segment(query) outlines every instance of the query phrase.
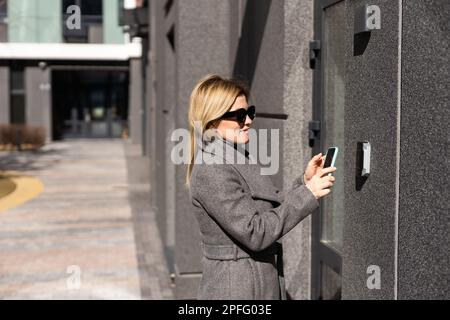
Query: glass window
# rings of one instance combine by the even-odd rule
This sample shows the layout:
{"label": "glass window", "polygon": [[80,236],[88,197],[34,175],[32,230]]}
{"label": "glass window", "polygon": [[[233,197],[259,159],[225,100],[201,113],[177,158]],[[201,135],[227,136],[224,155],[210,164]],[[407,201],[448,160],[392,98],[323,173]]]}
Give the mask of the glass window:
{"label": "glass window", "polygon": [[66,14],[67,12],[67,8],[72,5],[77,5],[81,7],[79,1],[75,0],[63,0],[62,11],[63,14]]}
{"label": "glass window", "polygon": [[103,1],[101,0],[82,0],[81,2],[81,6],[82,14],[85,15],[96,15],[101,16],[102,14],[102,5]]}
{"label": "glass window", "polygon": [[7,1],[5,0],[0,0],[0,42],[4,42],[2,40],[2,30],[6,35],[6,28],[7,10]]}
{"label": "glass window", "polygon": [[2,17],[6,17],[7,15],[7,1],[5,0],[0,0],[0,18]]}
{"label": "glass window", "polygon": [[103,11],[103,1],[101,0],[63,0],[63,4],[62,8],[64,15],[66,12],[68,7],[72,5],[77,5],[81,8],[82,15],[97,15],[101,16]]}
{"label": "glass window", "polygon": [[337,146],[339,149],[336,165],[338,169],[334,175],[339,182],[334,185],[332,193],[327,197],[323,198],[322,215],[322,242],[334,248],[339,252],[342,248],[343,238],[344,200],[344,172],[345,168],[344,157],[344,108],[345,84],[344,80],[345,60],[345,11],[344,0],[325,9],[323,15],[324,24],[323,33],[324,44],[323,53],[324,82],[323,101],[323,147],[325,152],[327,147]]}
{"label": "glass window", "polygon": [[25,122],[25,96],[23,95],[11,95],[11,102],[10,122],[14,124],[24,124]]}
{"label": "glass window", "polygon": [[25,84],[24,77],[24,71],[22,70],[12,70],[11,73],[11,89],[13,94],[20,94],[24,92],[24,82]]}
{"label": "glass window", "polygon": [[25,89],[24,68],[18,68],[16,69],[12,69],[10,75],[10,88],[11,92],[10,111],[10,122],[16,124],[21,124],[25,123]]}
{"label": "glass window", "polygon": [[[63,24],[63,37],[66,43],[103,43],[103,0],[63,0],[62,10],[64,19]],[[67,8],[72,5],[76,5],[80,7],[81,13],[81,29],[68,29],[65,22],[69,15],[67,12]]]}

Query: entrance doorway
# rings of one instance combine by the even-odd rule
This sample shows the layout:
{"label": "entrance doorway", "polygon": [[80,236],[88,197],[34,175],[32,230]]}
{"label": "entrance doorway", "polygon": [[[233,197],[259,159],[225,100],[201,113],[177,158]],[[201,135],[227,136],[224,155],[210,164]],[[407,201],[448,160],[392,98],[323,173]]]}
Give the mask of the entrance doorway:
{"label": "entrance doorway", "polygon": [[339,147],[339,152],[335,166],[339,169],[335,172],[336,182],[330,195],[321,199],[320,214],[313,216],[312,225],[312,299],[341,299],[341,287],[344,216],[344,190],[345,164],[344,160],[345,148],[344,132],[345,98],[345,32],[346,28],[345,11],[345,1],[339,0],[315,0],[314,17],[315,21],[314,30],[315,35],[314,50],[319,52],[314,68],[313,105],[313,118],[315,124],[319,124],[319,133],[315,139],[313,153],[326,152],[328,147]]}
{"label": "entrance doorway", "polygon": [[118,138],[127,134],[128,102],[128,70],[66,70],[58,68],[52,71],[53,104],[53,136],[54,140],[70,138]]}

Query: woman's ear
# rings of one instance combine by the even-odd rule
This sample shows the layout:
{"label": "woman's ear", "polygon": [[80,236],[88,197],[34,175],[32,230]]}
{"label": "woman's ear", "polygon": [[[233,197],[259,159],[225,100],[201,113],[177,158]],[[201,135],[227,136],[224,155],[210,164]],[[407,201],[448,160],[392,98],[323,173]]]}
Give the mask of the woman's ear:
{"label": "woman's ear", "polygon": [[203,134],[203,139],[209,141],[211,141],[213,137],[215,137],[216,136],[217,126],[220,121],[220,119],[218,120],[214,120],[207,124],[205,131]]}
{"label": "woman's ear", "polygon": [[214,129],[217,128],[220,122],[220,119],[215,119],[217,120],[214,120],[207,124],[209,125],[206,126],[206,130],[210,129]]}

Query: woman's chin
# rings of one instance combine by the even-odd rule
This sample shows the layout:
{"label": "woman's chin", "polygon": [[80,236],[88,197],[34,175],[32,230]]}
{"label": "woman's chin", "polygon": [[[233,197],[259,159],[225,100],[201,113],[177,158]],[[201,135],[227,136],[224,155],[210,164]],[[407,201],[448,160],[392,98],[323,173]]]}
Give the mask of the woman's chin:
{"label": "woman's chin", "polygon": [[247,144],[249,142],[249,138],[247,133],[244,133],[237,137],[236,142],[238,144]]}

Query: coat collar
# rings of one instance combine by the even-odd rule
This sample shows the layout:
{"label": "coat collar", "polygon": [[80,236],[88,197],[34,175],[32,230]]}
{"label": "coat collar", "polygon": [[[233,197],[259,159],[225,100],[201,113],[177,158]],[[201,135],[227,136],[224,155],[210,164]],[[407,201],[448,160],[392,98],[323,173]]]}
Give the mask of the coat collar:
{"label": "coat collar", "polygon": [[242,145],[237,145],[219,136],[215,136],[209,141],[203,140],[202,148],[203,154],[203,161],[207,164],[232,164],[235,169],[237,170],[247,183],[254,198],[264,199],[274,201],[281,202],[282,195],[279,191],[273,184],[272,180],[266,175],[261,175],[261,168],[254,157],[248,153]]}
{"label": "coat collar", "polygon": [[209,141],[204,139],[201,147],[202,151],[212,155],[219,156],[218,161],[224,161],[221,163],[240,164],[256,164],[256,159],[246,150],[244,145],[234,143],[225,139],[219,135],[213,135]]}

